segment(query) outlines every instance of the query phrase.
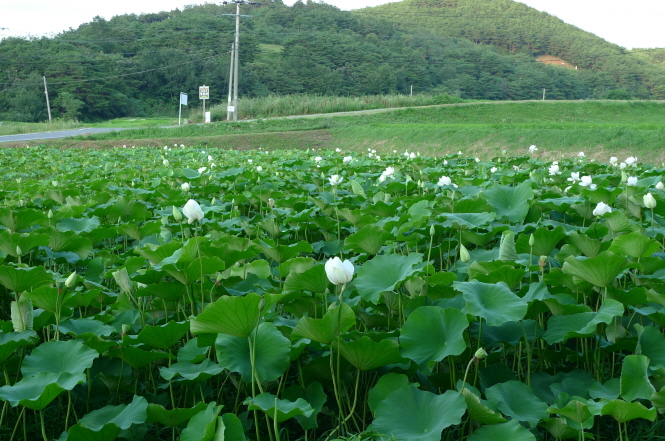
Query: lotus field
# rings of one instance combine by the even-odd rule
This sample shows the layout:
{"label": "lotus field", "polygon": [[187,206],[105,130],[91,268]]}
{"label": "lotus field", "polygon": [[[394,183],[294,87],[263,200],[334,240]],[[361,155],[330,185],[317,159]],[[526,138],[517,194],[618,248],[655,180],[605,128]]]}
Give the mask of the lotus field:
{"label": "lotus field", "polygon": [[578,439],[617,440],[653,439],[663,431],[659,411],[665,411],[665,213],[664,170],[642,165],[634,158],[597,163],[581,155],[553,162],[541,160],[535,145],[519,157],[466,158],[462,153],[431,159],[407,152],[211,150],[173,145],[163,149],[61,150],[44,147],[1,150],[0,279],[0,440],[86,440],[279,441],[344,439],[510,441]]}

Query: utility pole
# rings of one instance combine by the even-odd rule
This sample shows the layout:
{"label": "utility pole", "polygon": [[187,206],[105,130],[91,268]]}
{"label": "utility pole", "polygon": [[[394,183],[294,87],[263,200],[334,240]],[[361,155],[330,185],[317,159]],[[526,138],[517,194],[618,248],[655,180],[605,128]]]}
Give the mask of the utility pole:
{"label": "utility pole", "polygon": [[50,105],[49,98],[45,76],[43,76],[45,92],[47,108],[48,111],[49,123],[52,123],[52,119]]}
{"label": "utility pole", "polygon": [[[247,4],[258,5],[261,3],[244,0],[232,0],[236,5],[236,14],[223,14],[221,15],[236,16],[236,24],[235,41],[231,56],[231,75],[229,83],[229,104],[227,107],[227,120],[230,120],[231,112],[233,115],[233,120],[238,121],[238,87],[239,65],[239,44],[240,22],[240,17],[252,17],[248,15],[240,15],[240,4]],[[230,104],[231,95],[233,95],[233,105]],[[225,5],[231,2],[223,1],[222,3]],[[231,93],[231,85],[233,85],[233,93]]]}
{"label": "utility pole", "polygon": [[543,96],[542,100],[545,100],[546,93],[546,89],[544,87],[543,92]]}
{"label": "utility pole", "polygon": [[232,100],[233,80],[234,68],[235,46],[236,44],[232,43],[231,54],[230,70],[229,81],[229,88],[227,106],[227,121],[231,121],[231,114],[235,111],[231,109]]}

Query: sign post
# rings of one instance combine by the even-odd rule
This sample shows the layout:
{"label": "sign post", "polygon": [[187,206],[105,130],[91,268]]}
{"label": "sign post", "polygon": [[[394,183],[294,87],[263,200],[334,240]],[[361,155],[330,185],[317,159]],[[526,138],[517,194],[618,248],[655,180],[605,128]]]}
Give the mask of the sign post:
{"label": "sign post", "polygon": [[179,109],[179,118],[178,125],[181,125],[181,121],[182,105],[187,105],[188,103],[188,95],[185,93],[181,92],[180,94]]}
{"label": "sign post", "polygon": [[205,121],[206,111],[205,112],[206,104],[206,100],[209,99],[209,86],[204,85],[199,87],[199,98],[204,101],[203,102],[203,111],[204,121],[207,122],[209,121]]}

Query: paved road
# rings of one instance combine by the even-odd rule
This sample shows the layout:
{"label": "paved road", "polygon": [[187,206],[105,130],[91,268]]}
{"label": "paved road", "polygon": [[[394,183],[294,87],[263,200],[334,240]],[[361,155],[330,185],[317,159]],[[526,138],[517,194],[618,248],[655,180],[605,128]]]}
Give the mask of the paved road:
{"label": "paved road", "polygon": [[126,130],[126,128],[79,128],[79,129],[59,131],[11,135],[0,136],[0,143],[5,142],[14,142],[29,141],[47,139],[55,139],[81,135],[89,133],[100,133],[113,131]]}

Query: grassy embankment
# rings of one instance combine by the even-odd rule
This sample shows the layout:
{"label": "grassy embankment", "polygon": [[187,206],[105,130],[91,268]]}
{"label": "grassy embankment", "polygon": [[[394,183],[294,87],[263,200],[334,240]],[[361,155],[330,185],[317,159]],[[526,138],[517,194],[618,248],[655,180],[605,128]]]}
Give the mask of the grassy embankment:
{"label": "grassy embankment", "polygon": [[496,156],[504,148],[511,154],[522,154],[532,143],[539,147],[538,156],[554,159],[584,151],[588,157],[606,161],[611,156],[626,157],[630,155],[657,163],[665,161],[665,153],[661,150],[665,142],[665,102],[535,102],[472,103],[428,108],[395,110],[380,113],[314,117],[295,119],[273,119],[232,123],[217,123],[206,125],[189,125],[172,129],[146,128],[107,134],[90,135],[86,139],[54,141],[48,143],[62,146],[165,145],[174,143],[210,147],[245,149],[250,148],[341,148],[345,150],[365,151],[369,148],[382,152],[397,150],[417,151],[429,155],[443,155],[461,150],[468,155],[483,157]]}

